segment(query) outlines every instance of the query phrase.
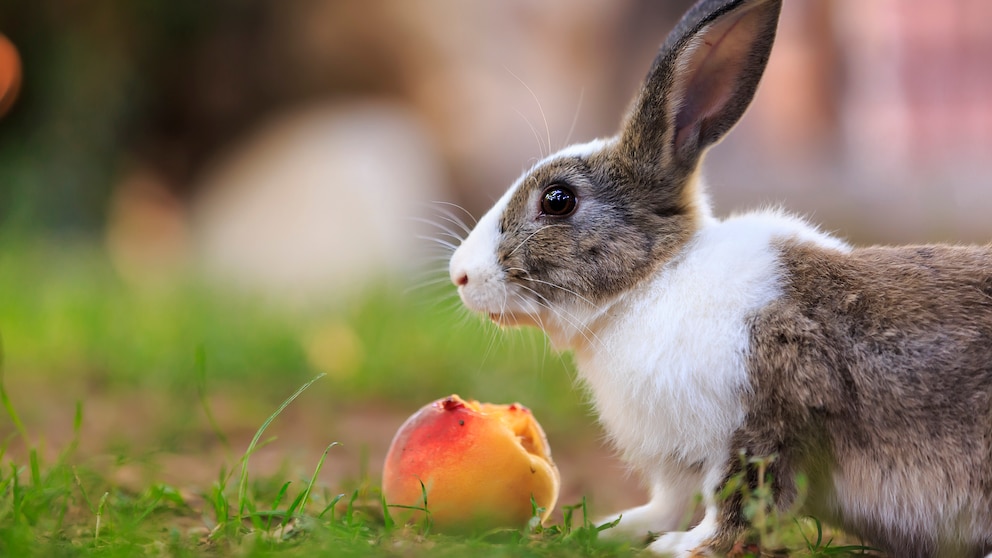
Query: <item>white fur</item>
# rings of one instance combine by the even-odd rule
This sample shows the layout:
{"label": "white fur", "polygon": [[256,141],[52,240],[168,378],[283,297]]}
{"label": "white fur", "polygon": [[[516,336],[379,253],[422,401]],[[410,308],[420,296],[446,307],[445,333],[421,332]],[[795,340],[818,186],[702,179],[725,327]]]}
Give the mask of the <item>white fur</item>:
{"label": "white fur", "polygon": [[[575,144],[568,146],[537,163],[534,168],[542,165],[553,159],[569,157],[584,157],[601,151],[618,140],[614,137],[604,138],[595,139],[585,143]],[[525,176],[530,173],[525,173]]]}
{"label": "white fur", "polygon": [[[499,221],[516,187],[508,190],[478,222],[467,238],[463,240],[450,259],[449,270],[452,282],[458,285],[458,290],[464,304],[471,310],[485,313],[502,312],[506,310],[508,286],[505,282],[505,273],[500,267],[496,258],[499,239]],[[467,277],[467,283],[462,284],[460,277]]]}

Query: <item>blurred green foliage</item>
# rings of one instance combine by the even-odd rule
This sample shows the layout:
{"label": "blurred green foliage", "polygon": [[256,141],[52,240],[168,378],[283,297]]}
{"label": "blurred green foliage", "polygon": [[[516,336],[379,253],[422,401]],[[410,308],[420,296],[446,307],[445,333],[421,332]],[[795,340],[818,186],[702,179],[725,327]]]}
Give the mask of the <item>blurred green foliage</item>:
{"label": "blurred green foliage", "polygon": [[55,386],[62,377],[105,390],[147,389],[188,397],[197,380],[196,352],[202,348],[210,390],[259,397],[282,393],[323,371],[330,377],[314,389],[326,390],[330,402],[380,401],[408,410],[451,393],[494,402],[521,401],[552,421],[586,414],[568,368],[567,358],[549,352],[539,331],[501,331],[466,312],[452,299],[452,290],[407,292],[386,280],[360,294],[302,308],[266,300],[262,296],[192,279],[168,286],[138,288],[121,281],[103,251],[89,244],[20,239],[0,243],[0,333],[3,337],[8,376],[22,374],[51,379]]}

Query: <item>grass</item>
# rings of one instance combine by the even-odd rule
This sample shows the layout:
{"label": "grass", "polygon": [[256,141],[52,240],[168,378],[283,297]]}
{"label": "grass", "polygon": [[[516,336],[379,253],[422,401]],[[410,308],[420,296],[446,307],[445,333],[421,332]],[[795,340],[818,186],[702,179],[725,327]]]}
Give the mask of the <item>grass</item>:
{"label": "grass", "polygon": [[[562,524],[546,528],[536,524],[527,530],[498,530],[471,537],[447,537],[430,533],[429,526],[396,525],[376,488],[366,480],[348,493],[338,493],[317,484],[318,474],[334,444],[326,447],[313,473],[294,494],[291,481],[249,480],[248,463],[266,430],[292,402],[323,375],[319,375],[296,390],[262,423],[240,458],[239,482],[232,488],[233,470],[221,470],[218,481],[198,499],[166,484],[156,483],[137,494],[118,489],[101,474],[72,464],[83,420],[80,410],[73,425],[74,440],[53,464],[42,464],[35,448],[30,449],[27,469],[8,459],[9,470],[0,473],[0,555],[9,556],[191,556],[202,555],[289,556],[325,553],[336,556],[452,556],[477,555],[504,556],[630,556],[630,546],[598,542],[598,530],[584,513],[581,525],[573,525],[573,507],[568,507]],[[9,417],[16,425],[22,423],[14,407],[4,400]],[[0,458],[5,459],[5,443]]]}
{"label": "grass", "polygon": [[[361,444],[340,444],[327,433],[347,431],[343,418],[355,413],[407,415],[426,402],[451,393],[498,402],[522,400],[540,417],[553,444],[563,445],[579,431],[595,437],[586,405],[572,385],[568,361],[549,353],[537,333],[503,335],[446,307],[438,294],[407,294],[386,281],[359,296],[291,311],[246,293],[231,292],[194,279],[148,290],[121,282],[101,250],[90,244],[19,239],[0,242],[0,518],[0,556],[312,556],[634,556],[639,548],[602,540],[585,498],[565,503],[550,525],[456,537],[434,533],[428,525],[400,525],[383,503],[368,452]],[[797,556],[848,556],[860,549],[835,543],[816,521],[770,512],[765,486],[748,496],[758,537],[767,547],[784,546]],[[358,433],[381,445],[386,434]]]}

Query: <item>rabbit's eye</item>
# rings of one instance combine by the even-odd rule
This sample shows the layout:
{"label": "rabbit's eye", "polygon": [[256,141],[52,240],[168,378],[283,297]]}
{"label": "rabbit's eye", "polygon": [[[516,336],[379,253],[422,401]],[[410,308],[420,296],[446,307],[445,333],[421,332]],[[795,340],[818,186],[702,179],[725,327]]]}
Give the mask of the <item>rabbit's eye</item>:
{"label": "rabbit's eye", "polygon": [[541,210],[542,214],[550,216],[561,217],[567,216],[574,212],[576,205],[576,196],[569,188],[561,184],[553,184],[544,191],[541,202]]}

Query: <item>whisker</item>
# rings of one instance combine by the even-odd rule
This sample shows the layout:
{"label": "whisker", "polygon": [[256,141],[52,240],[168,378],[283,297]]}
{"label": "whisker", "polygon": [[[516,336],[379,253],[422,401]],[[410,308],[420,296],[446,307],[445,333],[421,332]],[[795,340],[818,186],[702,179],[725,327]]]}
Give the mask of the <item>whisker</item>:
{"label": "whisker", "polygon": [[[452,224],[465,234],[470,234],[471,228],[455,214],[445,208],[436,208],[433,209],[437,212],[438,218]],[[438,225],[438,222],[433,224]]]}
{"label": "whisker", "polygon": [[[434,265],[430,266],[426,266],[416,269],[413,273],[413,277],[443,277],[447,278],[449,274],[447,266],[439,265]],[[443,263],[446,261],[440,257],[432,259],[437,263]]]}
{"label": "whisker", "polygon": [[447,268],[447,265],[451,258],[451,253],[450,249],[444,248],[438,248],[446,250],[445,252],[432,257],[426,258],[422,260],[426,263],[445,264],[445,268]]}
{"label": "whisker", "polygon": [[417,235],[417,239],[424,240],[434,242],[453,251],[457,249],[457,245],[454,244],[446,240],[439,238],[423,235]]}
{"label": "whisker", "polygon": [[449,259],[446,257],[436,257],[429,260],[436,262],[431,265],[421,266],[410,271],[405,277],[404,284],[412,289],[425,288],[434,285],[442,285],[446,283],[450,283],[450,275],[448,270],[448,266],[443,264]]}
{"label": "whisker", "polygon": [[[417,283],[408,287],[405,292],[407,294],[415,290],[421,290],[432,286],[450,283],[450,278],[446,277],[437,277],[439,278],[428,279]],[[451,292],[456,293],[456,290]]]}
{"label": "whisker", "polygon": [[579,97],[573,119],[571,124],[567,135],[565,141],[565,145],[569,144],[573,133],[577,124],[584,97],[584,88],[580,88]]}
{"label": "whisker", "polygon": [[[500,329],[498,326],[492,328],[491,333],[487,347],[484,353],[480,367],[485,364],[492,355],[499,337]],[[504,314],[507,305],[508,293],[504,284],[503,289],[503,298],[500,304],[500,315]]]}
{"label": "whisker", "polygon": [[[432,204],[439,206],[447,206],[445,207],[437,207],[436,209],[443,212],[450,217],[460,223],[464,226],[466,224],[458,218],[449,208],[454,208],[459,210],[465,214],[472,222],[472,227],[474,227],[477,223],[477,219],[466,209],[460,205],[452,202],[442,201],[436,201]],[[464,227],[469,231],[471,227]]]}
{"label": "whisker", "polygon": [[461,236],[463,232],[466,236],[471,233],[471,229],[463,222],[451,216],[445,215],[441,215],[440,218],[456,226],[459,230],[459,236],[464,239],[465,237]]}
{"label": "whisker", "polygon": [[550,228],[559,227],[567,227],[567,225],[561,224],[553,224],[551,225],[546,225],[538,229],[529,235],[524,239],[511,251],[507,255],[507,257],[511,256],[528,241],[536,235],[545,230]]}
{"label": "whisker", "polygon": [[417,222],[430,225],[442,231],[452,238],[461,242],[465,238],[456,231],[445,225],[429,219],[417,217],[412,217],[411,219]]}
{"label": "whisker", "polygon": [[422,300],[423,306],[429,308],[436,313],[447,314],[456,313],[459,315],[464,314],[464,307],[460,303],[460,298],[448,296],[443,298],[431,297],[431,300]]}
{"label": "whisker", "polygon": [[511,71],[508,67],[504,66],[504,69],[526,88],[537,105],[544,124],[547,138],[547,154],[551,153],[553,148],[552,144],[549,124],[544,110],[538,97],[531,88],[527,85],[525,81]]}
{"label": "whisker", "polygon": [[448,231],[438,232],[437,235],[418,235],[418,239],[425,239],[432,238],[446,241],[455,246],[460,245],[464,239],[459,236],[452,233]]}
{"label": "whisker", "polygon": [[520,110],[514,109],[515,112],[521,117],[530,129],[538,145],[538,149],[541,154],[542,160],[546,155],[544,151],[544,146],[537,130],[534,126],[529,120]]}
{"label": "whisker", "polygon": [[[543,372],[547,364],[547,360],[549,356],[554,355],[563,368],[567,370],[570,368],[564,353],[555,351],[549,351],[546,341],[546,337],[536,337],[531,337],[533,345],[533,349],[541,354],[541,365],[540,370]],[[544,317],[540,314],[535,314],[534,316],[538,325],[542,331],[547,331],[547,325]],[[554,313],[555,311],[544,297],[537,294],[538,300],[536,303]]]}
{"label": "whisker", "polygon": [[546,285],[550,287],[558,289],[579,299],[587,304],[597,311],[601,312],[604,310],[587,298],[572,290],[548,281],[533,278],[527,270],[516,268],[509,268],[509,269],[521,271],[527,275],[522,277],[522,279],[535,283]]}
{"label": "whisker", "polygon": [[[538,299],[538,303],[544,307],[554,312],[560,312],[559,317],[565,314],[577,320],[577,316],[562,309],[552,307],[551,303],[546,297],[535,290],[527,286],[518,284],[519,287],[533,293]],[[550,282],[535,279],[527,277],[521,277],[524,279],[536,283],[543,284],[560,289],[584,301],[598,311],[602,312],[602,309],[584,297],[566,288]],[[518,268],[508,268],[511,270],[519,270],[529,275],[528,271]],[[575,322],[569,322],[574,326],[578,327]]]}
{"label": "whisker", "polygon": [[542,295],[533,289],[524,285],[517,286],[534,294],[537,299],[537,303],[550,311],[563,321],[576,330],[587,342],[601,346],[604,344],[598,336],[581,323],[577,316],[560,308],[555,307]]}
{"label": "whisker", "polygon": [[[547,363],[547,359],[549,352],[546,345],[542,345],[536,342],[535,343],[535,350],[540,349],[542,355],[541,370],[543,370]],[[538,323],[542,331],[546,331],[546,326],[544,318],[538,314],[537,319]],[[559,359],[564,359],[563,355],[559,353],[558,356]]]}

